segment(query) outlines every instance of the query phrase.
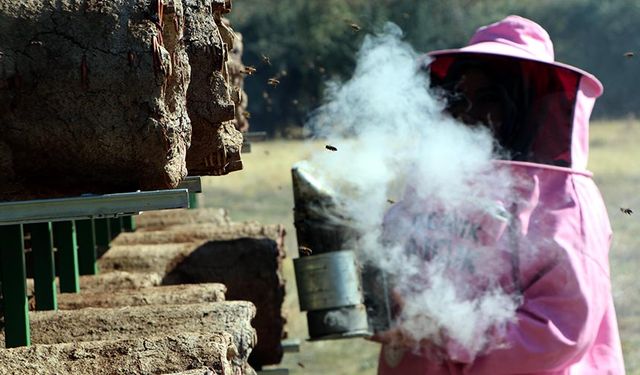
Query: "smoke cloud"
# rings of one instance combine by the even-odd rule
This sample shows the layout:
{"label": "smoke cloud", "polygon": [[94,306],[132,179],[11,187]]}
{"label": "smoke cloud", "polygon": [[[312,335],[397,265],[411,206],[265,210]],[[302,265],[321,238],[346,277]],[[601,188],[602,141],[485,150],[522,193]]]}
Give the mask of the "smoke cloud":
{"label": "smoke cloud", "polygon": [[509,229],[509,208],[513,177],[493,164],[495,142],[489,130],[481,126],[471,127],[459,123],[443,112],[444,104],[430,92],[428,75],[419,69],[420,57],[402,38],[401,29],[388,23],[380,34],[366,37],[358,55],[358,63],[352,78],[345,82],[328,84],[326,103],[313,114],[308,126],[313,133],[337,148],[336,152],[317,152],[304,164],[335,193],[344,212],[360,235],[356,246],[360,259],[385,271],[392,281],[402,310],[393,323],[415,342],[416,350],[423,351],[425,342],[453,359],[468,360],[501,345],[507,325],[514,320],[520,297],[501,282],[505,272],[511,272],[510,250],[497,245],[493,239],[504,235]]}

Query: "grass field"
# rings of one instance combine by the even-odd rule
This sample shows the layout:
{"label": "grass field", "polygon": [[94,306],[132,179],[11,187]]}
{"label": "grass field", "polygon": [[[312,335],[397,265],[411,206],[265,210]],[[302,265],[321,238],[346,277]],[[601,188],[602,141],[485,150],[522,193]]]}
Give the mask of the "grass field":
{"label": "grass field", "polygon": [[[287,328],[291,338],[298,338],[302,340],[301,353],[286,354],[281,367],[289,368],[291,374],[314,374],[372,375],[376,373],[378,345],[359,339],[340,341],[306,342],[306,321],[303,315],[299,312],[291,259],[296,253],[295,234],[292,223],[293,200],[290,179],[290,168],[296,161],[304,159],[314,152],[326,152],[323,142],[310,143],[298,141],[271,141],[252,144],[252,153],[243,156],[245,170],[223,177],[204,178],[204,206],[227,207],[233,220],[256,220],[266,223],[281,223],[286,225],[288,230],[287,247],[289,258],[285,263],[285,275],[287,279],[287,295],[285,306],[288,316]],[[640,139],[640,122],[620,121],[594,123],[591,128],[591,148],[589,168],[594,172],[595,178],[603,194],[614,230],[614,241],[610,256],[614,293],[628,374],[640,375],[640,273],[637,269],[640,265],[640,195],[637,190],[640,185],[640,149],[636,144]],[[631,215],[624,214],[619,208],[628,208],[638,212]]]}

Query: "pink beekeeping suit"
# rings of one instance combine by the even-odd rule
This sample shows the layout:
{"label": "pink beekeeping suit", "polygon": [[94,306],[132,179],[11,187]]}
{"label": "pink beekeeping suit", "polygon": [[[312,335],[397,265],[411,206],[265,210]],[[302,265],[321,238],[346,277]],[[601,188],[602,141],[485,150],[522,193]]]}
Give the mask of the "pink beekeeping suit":
{"label": "pink beekeeping suit", "polygon": [[[587,72],[554,61],[553,47],[547,32],[536,23],[518,16],[509,16],[503,20],[479,29],[466,48],[429,53],[431,76],[445,75],[449,66],[460,56],[500,56],[519,60],[526,75],[541,78],[532,84],[540,88],[549,86],[544,81],[550,70],[554,70],[555,97],[537,103],[540,115],[531,145],[532,157],[524,161],[495,161],[496,168],[508,168],[524,188],[517,189],[520,203],[512,214],[515,218],[518,238],[523,242],[542,242],[537,257],[530,259],[521,259],[514,273],[522,300],[516,312],[516,320],[507,327],[504,346],[472,358],[457,353],[455,347],[446,349],[442,359],[438,361],[410,350],[383,345],[379,362],[379,375],[424,375],[457,374],[489,375],[512,374],[567,375],[619,375],[625,373],[611,289],[608,255],[611,239],[611,228],[602,198],[587,169],[588,147],[588,122],[595,100],[602,92],[602,86],[596,78]],[[390,216],[404,215],[401,202]]]}

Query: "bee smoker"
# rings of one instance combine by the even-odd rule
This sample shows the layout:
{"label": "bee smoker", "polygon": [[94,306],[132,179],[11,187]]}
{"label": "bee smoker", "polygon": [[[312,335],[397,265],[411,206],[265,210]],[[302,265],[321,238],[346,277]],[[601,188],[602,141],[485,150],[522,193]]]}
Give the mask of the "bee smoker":
{"label": "bee smoker", "polygon": [[391,319],[387,284],[383,273],[371,266],[364,266],[358,261],[354,247],[358,236],[357,232],[351,227],[349,218],[344,216],[331,190],[325,187],[315,178],[302,163],[292,169],[294,200],[294,220],[299,248],[299,257],[294,260],[294,265],[300,308],[307,313],[308,332],[311,340],[319,340],[369,336],[376,332],[388,329]]}

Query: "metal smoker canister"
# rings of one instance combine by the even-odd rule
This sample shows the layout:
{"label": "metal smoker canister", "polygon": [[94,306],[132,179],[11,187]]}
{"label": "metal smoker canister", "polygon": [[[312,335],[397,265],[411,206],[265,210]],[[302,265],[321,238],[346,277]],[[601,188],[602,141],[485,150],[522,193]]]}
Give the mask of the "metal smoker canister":
{"label": "metal smoker canister", "polygon": [[301,164],[292,170],[295,209],[294,217],[300,257],[294,260],[294,265],[301,311],[306,311],[310,339],[315,340],[370,336],[373,332],[386,329],[390,320],[388,297],[382,273],[368,267],[363,271],[352,248],[357,234],[349,225],[349,220],[340,214],[340,210],[330,190],[323,187]]}

